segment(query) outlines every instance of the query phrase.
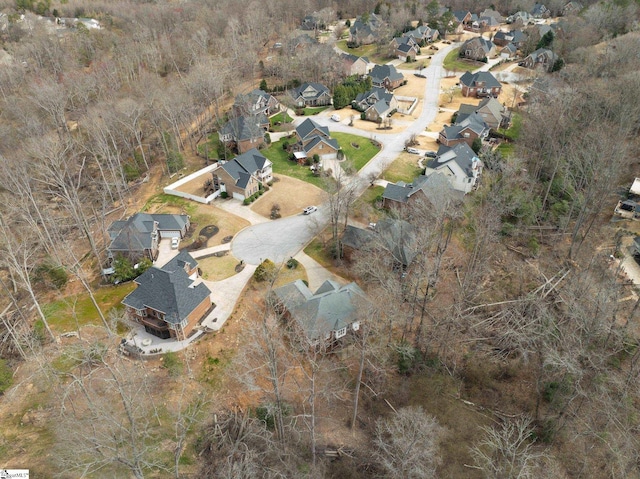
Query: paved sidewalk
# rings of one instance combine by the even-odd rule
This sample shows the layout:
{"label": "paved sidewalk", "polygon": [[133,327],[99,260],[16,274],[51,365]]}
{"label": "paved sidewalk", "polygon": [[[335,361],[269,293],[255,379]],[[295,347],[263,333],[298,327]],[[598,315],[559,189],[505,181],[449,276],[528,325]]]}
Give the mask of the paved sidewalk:
{"label": "paved sidewalk", "polygon": [[250,209],[249,205],[245,205],[239,200],[231,198],[227,199],[217,199],[211,204],[248,221],[253,225],[268,222],[270,220]]}
{"label": "paved sidewalk", "polygon": [[211,247],[193,251],[190,252],[190,255],[195,259],[210,255],[211,254],[222,251],[230,250],[230,243],[225,243],[227,244],[223,244]]}

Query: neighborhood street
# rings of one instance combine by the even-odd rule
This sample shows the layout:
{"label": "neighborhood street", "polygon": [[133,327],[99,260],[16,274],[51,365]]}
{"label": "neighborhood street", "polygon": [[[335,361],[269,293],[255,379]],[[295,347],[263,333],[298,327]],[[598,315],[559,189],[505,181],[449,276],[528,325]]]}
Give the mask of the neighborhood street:
{"label": "neighborhood street", "polygon": [[[329,223],[328,208],[320,206],[317,212],[307,216],[301,214],[294,216],[250,226],[238,233],[232,243],[231,248],[233,255],[249,264],[257,265],[263,260],[268,258],[275,262],[281,262],[295,255]],[[431,63],[422,73],[426,75],[426,82],[421,116],[402,132],[397,134],[372,133],[351,127],[345,124],[333,122],[327,117],[314,117],[314,121],[335,131],[354,134],[369,138],[374,138],[382,144],[382,150],[368,162],[350,181],[356,182],[357,191],[359,195],[370,185],[369,178],[374,173],[377,177],[404,149],[405,141],[415,134],[419,134],[435,120],[439,106],[440,83],[443,71],[442,65],[445,57],[458,44],[452,44],[434,54]],[[299,118],[295,122],[300,123],[305,118]],[[407,74],[413,74],[413,71],[403,71]]]}

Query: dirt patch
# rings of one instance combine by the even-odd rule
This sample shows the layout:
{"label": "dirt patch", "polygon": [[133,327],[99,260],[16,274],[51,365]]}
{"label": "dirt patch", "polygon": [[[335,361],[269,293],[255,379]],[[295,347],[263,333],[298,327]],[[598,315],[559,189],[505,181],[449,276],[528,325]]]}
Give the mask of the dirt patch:
{"label": "dirt patch", "polygon": [[424,78],[417,77],[412,74],[405,74],[405,80],[407,80],[407,84],[400,87],[393,91],[395,95],[404,96],[416,97],[420,99],[424,98],[424,93],[425,89],[426,79]]}
{"label": "dirt patch", "polygon": [[283,175],[278,175],[279,181],[275,182],[272,188],[251,205],[251,209],[255,212],[267,218],[270,218],[272,205],[277,204],[280,206],[280,213],[282,217],[290,216],[296,214],[300,214],[306,206],[319,204],[324,201],[326,194],[323,190],[303,181]]}
{"label": "dirt patch", "polygon": [[176,190],[185,193],[191,194],[196,196],[205,197],[204,185],[207,180],[211,180],[212,176],[211,172],[207,172],[202,174],[186,183],[176,188]]}

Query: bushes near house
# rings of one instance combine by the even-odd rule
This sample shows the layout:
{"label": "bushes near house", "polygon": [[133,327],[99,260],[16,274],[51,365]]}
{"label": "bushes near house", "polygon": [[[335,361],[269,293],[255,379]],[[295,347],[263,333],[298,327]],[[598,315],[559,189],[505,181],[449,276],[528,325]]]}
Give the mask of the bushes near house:
{"label": "bushes near house", "polygon": [[273,277],[276,272],[276,265],[270,259],[266,259],[255,269],[253,276],[256,281],[259,282],[267,281],[273,278]]}
{"label": "bushes near house", "polygon": [[145,272],[148,268],[152,266],[152,262],[147,257],[139,262],[136,268],[129,259],[123,256],[119,256],[114,259],[113,263],[114,273],[110,279],[115,284],[128,281],[133,279]]}
{"label": "bushes near house", "polygon": [[349,77],[334,89],[333,102],[334,108],[337,110],[349,106],[359,93],[363,93],[371,89],[372,85],[370,76],[363,79],[357,78],[359,77],[355,75]]}

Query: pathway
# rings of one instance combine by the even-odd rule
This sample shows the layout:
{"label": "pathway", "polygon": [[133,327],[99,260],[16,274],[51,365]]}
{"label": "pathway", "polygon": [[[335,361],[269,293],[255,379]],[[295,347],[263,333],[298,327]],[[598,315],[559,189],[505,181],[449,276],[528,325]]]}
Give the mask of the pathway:
{"label": "pathway", "polygon": [[325,281],[330,280],[341,283],[345,282],[344,278],[338,276],[333,273],[302,251],[293,257],[305,267],[307,275],[309,288],[313,291],[317,290]]}

